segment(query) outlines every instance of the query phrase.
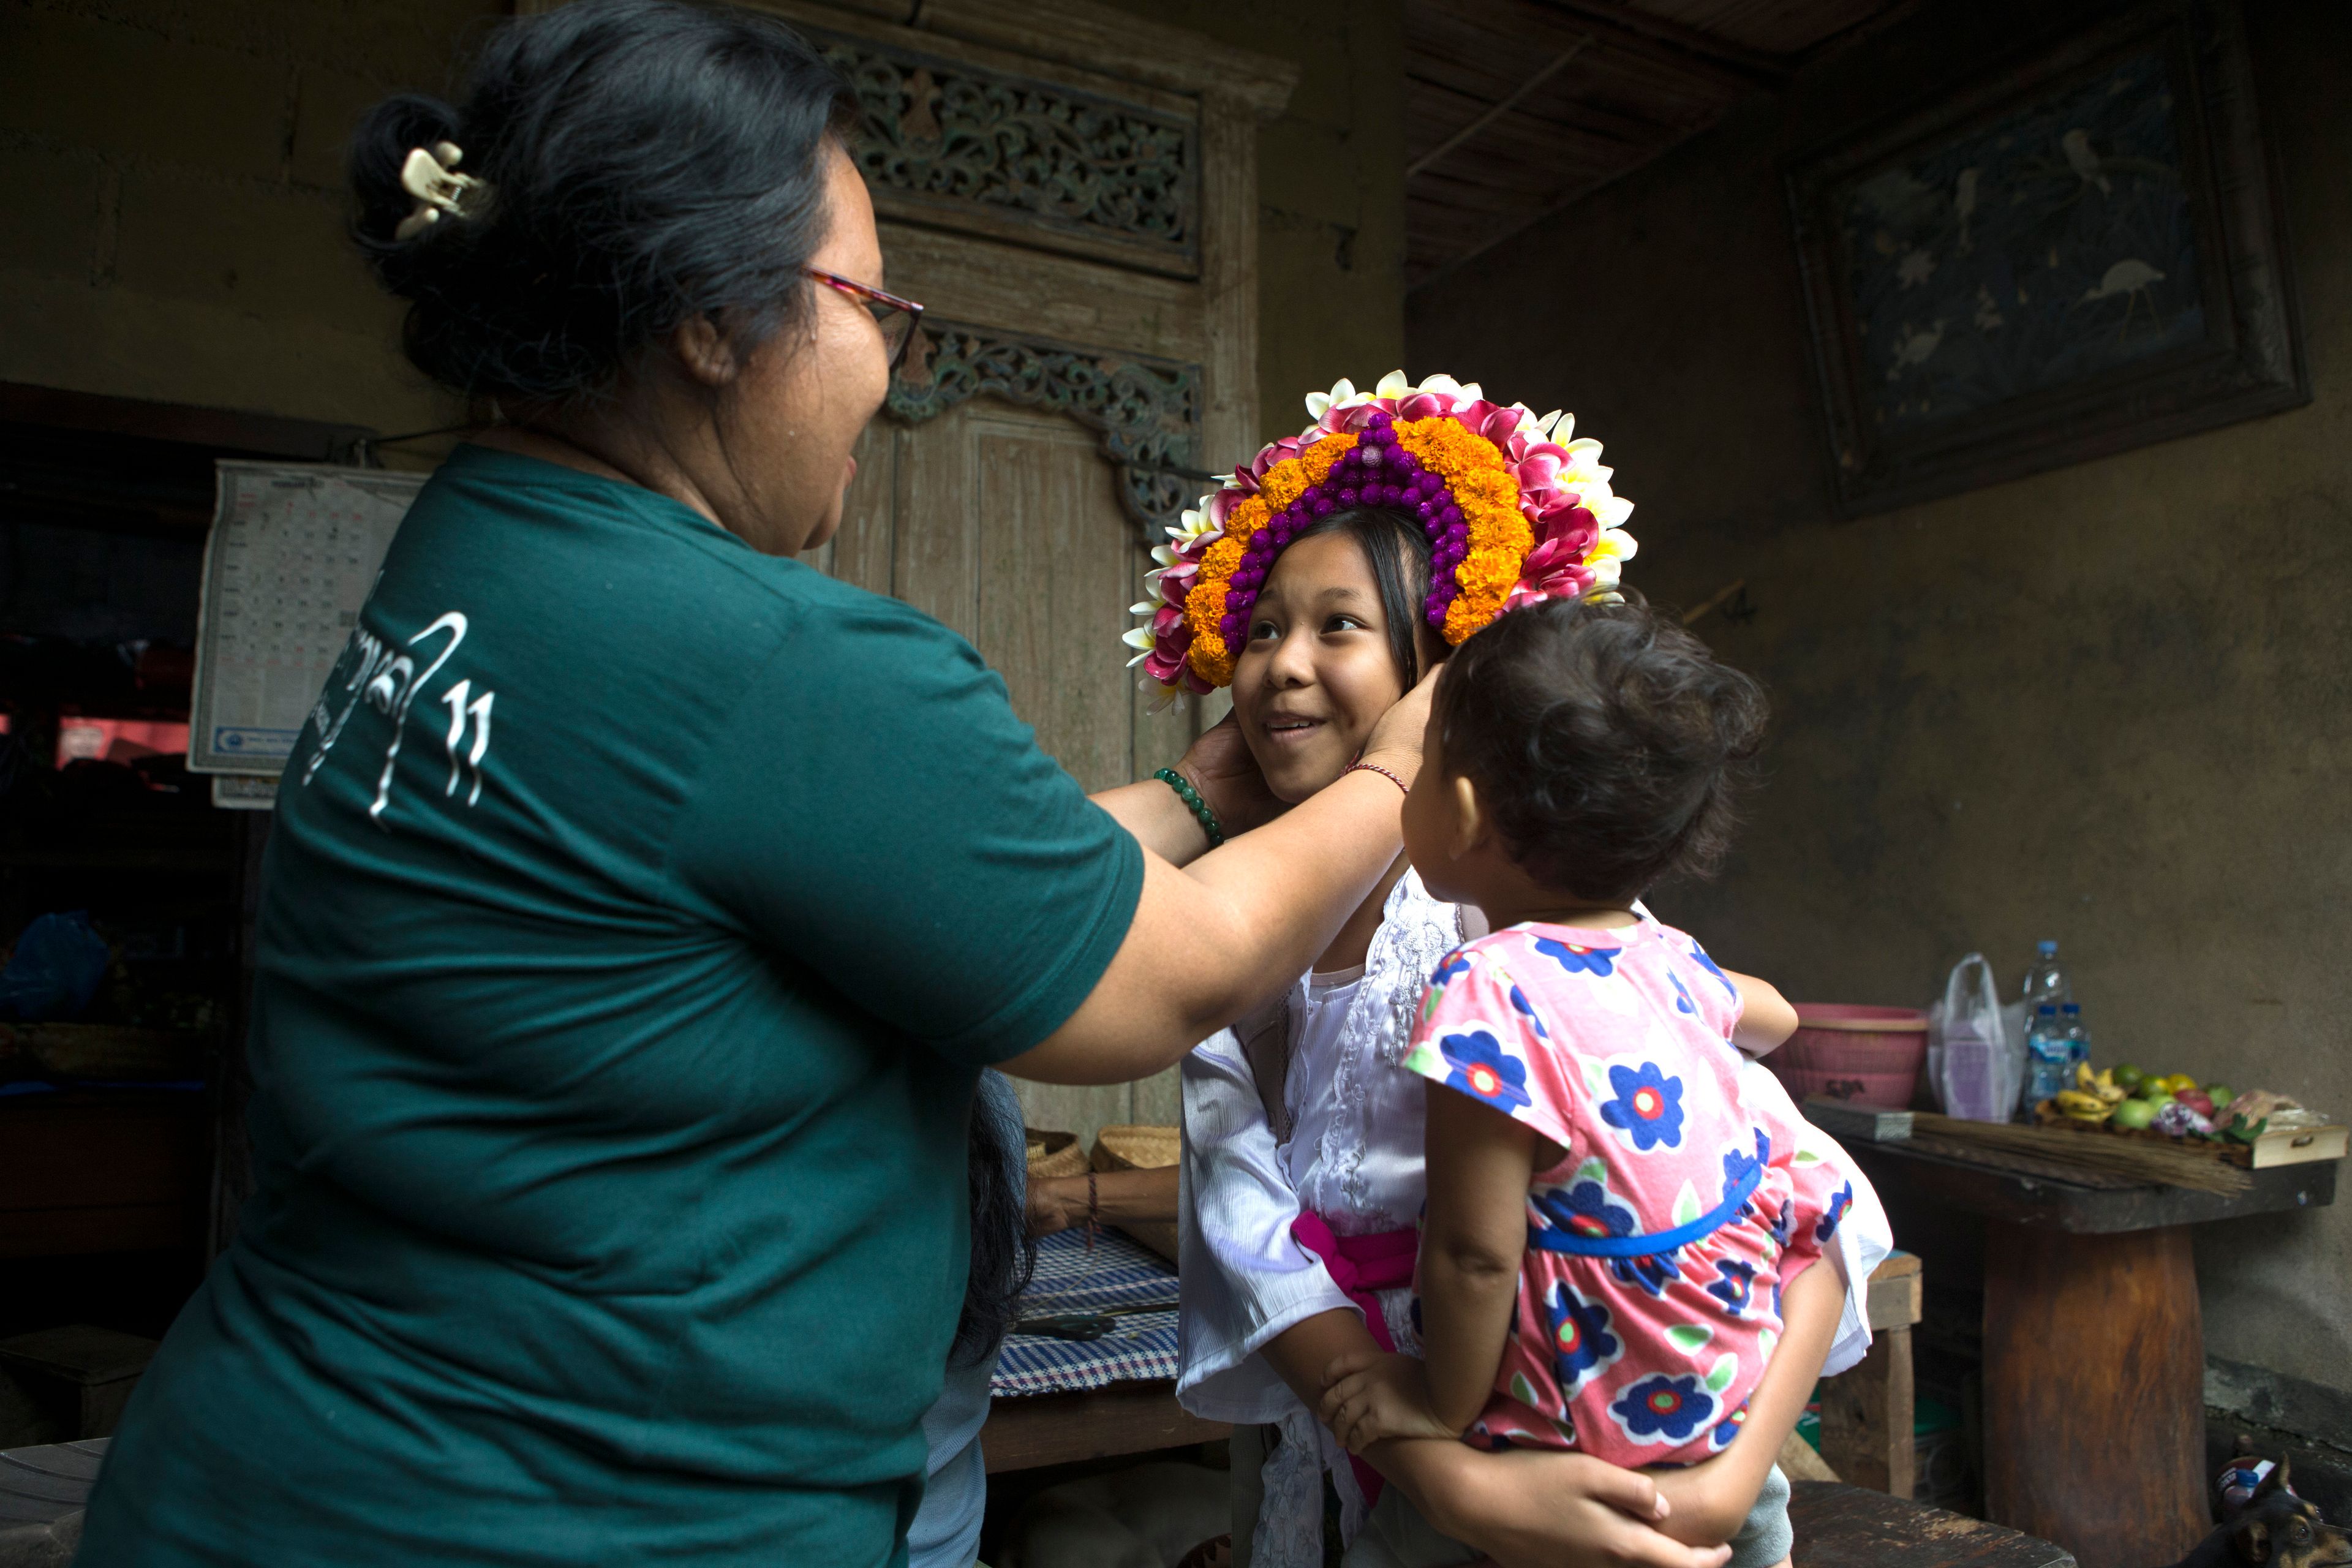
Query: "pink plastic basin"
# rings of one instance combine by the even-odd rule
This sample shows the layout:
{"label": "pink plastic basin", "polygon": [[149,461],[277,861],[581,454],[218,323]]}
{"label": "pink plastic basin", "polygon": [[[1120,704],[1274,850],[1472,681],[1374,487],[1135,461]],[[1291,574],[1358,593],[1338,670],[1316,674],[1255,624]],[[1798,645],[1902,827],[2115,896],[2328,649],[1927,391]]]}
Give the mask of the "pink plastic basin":
{"label": "pink plastic basin", "polygon": [[1927,1055],[1927,1016],[1917,1009],[1841,1004],[1796,1004],[1801,1026],[1789,1041],[1764,1059],[1800,1104],[1810,1096],[1822,1095],[1878,1109],[1905,1109],[1912,1106]]}

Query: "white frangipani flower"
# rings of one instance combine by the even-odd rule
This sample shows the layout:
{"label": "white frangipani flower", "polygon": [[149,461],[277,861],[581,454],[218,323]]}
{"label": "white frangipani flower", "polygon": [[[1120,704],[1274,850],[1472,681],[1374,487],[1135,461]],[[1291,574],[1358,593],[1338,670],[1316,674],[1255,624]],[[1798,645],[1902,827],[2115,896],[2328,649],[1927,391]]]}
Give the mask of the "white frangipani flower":
{"label": "white frangipani flower", "polygon": [[1586,563],[1597,569],[1604,563],[1616,564],[1631,559],[1637,553],[1638,544],[1633,536],[1614,528],[1603,529],[1586,553]]}
{"label": "white frangipani flower", "polygon": [[1375,389],[1376,395],[1384,398],[1401,398],[1414,389],[1408,383],[1402,371],[1399,369],[1386,374],[1378,383]]}
{"label": "white frangipani flower", "polygon": [[[1632,501],[1610,494],[1601,498],[1599,503],[1591,506],[1604,532],[1603,537],[1608,537],[1608,531],[1622,529],[1634,508]],[[1628,538],[1625,556],[1629,559],[1633,552]]]}
{"label": "white frangipani flower", "polygon": [[1335,383],[1329,392],[1309,392],[1305,398],[1305,405],[1311,420],[1319,421],[1333,405],[1344,405],[1358,397],[1351,381],[1344,377]]}
{"label": "white frangipani flower", "polygon": [[1215,529],[1209,504],[1211,498],[1204,498],[1198,508],[1181,511],[1179,525],[1171,526],[1166,531],[1171,538],[1176,541],[1179,549],[1192,544]]}
{"label": "white frangipani flower", "polygon": [[1149,654],[1154,646],[1154,638],[1150,626],[1138,626],[1124,632],[1120,639],[1126,646],[1140,650],[1140,654]]}

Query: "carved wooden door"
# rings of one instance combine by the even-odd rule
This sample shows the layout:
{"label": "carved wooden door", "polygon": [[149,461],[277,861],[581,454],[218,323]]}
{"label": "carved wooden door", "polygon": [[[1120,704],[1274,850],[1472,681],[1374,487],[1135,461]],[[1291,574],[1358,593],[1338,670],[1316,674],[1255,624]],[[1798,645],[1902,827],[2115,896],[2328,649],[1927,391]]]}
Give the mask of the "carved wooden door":
{"label": "carved wooden door", "polygon": [[[868,121],[856,152],[877,201],[890,288],[928,306],[922,332],[865,441],[841,535],[814,560],[848,581],[906,599],[965,635],[1005,680],[1014,709],[1088,791],[1130,781],[1181,754],[1200,713],[1149,715],[1118,642],[1161,531],[1255,443],[1255,126],[1287,100],[1292,68],[1076,0],[925,0],[908,27],[907,5],[768,0],[821,47],[857,89]],[[1143,1083],[1087,1089],[1021,1086],[1031,1124],[1092,1133],[1109,1121],[1177,1120],[1173,1070]]]}

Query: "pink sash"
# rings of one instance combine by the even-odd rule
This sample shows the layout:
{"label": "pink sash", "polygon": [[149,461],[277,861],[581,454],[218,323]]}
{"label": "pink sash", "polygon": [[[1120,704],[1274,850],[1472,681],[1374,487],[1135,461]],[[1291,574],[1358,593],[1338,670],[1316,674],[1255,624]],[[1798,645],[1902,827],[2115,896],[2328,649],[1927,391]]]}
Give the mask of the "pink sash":
{"label": "pink sash", "polygon": [[[1411,1285],[1419,1241],[1417,1230],[1406,1228],[1364,1236],[1337,1237],[1323,1218],[1311,1211],[1302,1211],[1293,1223],[1292,1234],[1300,1246],[1321,1261],[1337,1287],[1362,1310],[1369,1331],[1382,1351],[1393,1353],[1396,1348],[1375,1292]],[[1380,1474],[1361,1458],[1350,1455],[1350,1467],[1368,1508],[1376,1503],[1385,1484]]]}

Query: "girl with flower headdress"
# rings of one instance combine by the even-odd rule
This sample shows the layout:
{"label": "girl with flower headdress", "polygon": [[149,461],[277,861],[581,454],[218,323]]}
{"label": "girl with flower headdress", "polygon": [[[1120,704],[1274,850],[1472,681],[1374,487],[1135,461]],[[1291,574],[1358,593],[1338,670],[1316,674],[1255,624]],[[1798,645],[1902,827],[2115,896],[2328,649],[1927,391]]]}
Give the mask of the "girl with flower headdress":
{"label": "girl with flower headdress", "polygon": [[[1327,1475],[1350,1540],[1389,1479],[1400,1481],[1440,1529],[1504,1557],[1514,1542],[1486,1529],[1474,1483],[1504,1476],[1523,1489],[1549,1464],[1565,1528],[1597,1545],[1641,1528],[1598,1499],[1648,1509],[1653,1495],[1584,1456],[1470,1455],[1461,1445],[1400,1438],[1351,1458],[1309,1411],[1335,1357],[1419,1349],[1410,1289],[1423,1194],[1424,1079],[1403,1068],[1424,985],[1444,954],[1486,930],[1475,910],[1437,900],[1402,858],[1335,941],[1282,996],[1197,1047],[1183,1065],[1184,1138],[1180,1400],[1195,1414],[1236,1425],[1234,1560],[1259,1568],[1304,1568],[1321,1563]],[[1597,442],[1572,437],[1572,418],[1500,405],[1444,375],[1412,387],[1394,373],[1366,395],[1345,382],[1307,400],[1312,426],[1268,447],[1192,513],[1157,555],[1150,624],[1127,638],[1167,698],[1231,687],[1234,729],[1281,802],[1302,801],[1350,770],[1372,722],[1453,648],[1509,608],[1555,599],[1612,598],[1634,542],[1622,531],[1631,505],[1612,494]],[[1832,1365],[1849,1363],[1868,1345],[1857,1252]],[[1630,1561],[1718,1562],[1642,1531]],[[1847,1228],[1853,1247],[1885,1227],[1874,1205]],[[1430,1469],[1435,1448],[1450,1449],[1442,1476]]]}

